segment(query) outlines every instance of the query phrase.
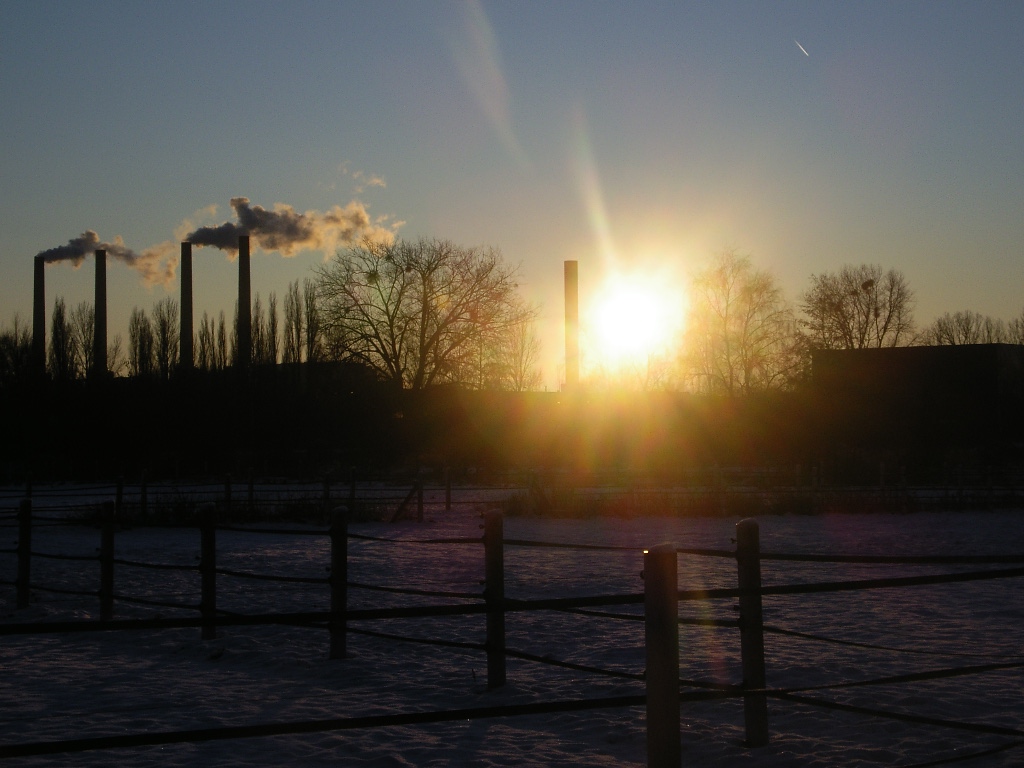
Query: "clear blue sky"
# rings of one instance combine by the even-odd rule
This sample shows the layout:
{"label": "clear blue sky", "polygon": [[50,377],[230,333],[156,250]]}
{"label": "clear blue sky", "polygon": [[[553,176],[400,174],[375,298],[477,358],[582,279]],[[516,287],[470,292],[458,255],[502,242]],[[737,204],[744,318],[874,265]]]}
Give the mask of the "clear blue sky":
{"label": "clear blue sky", "polygon": [[[232,220],[231,197],[319,212],[356,201],[403,237],[436,237],[495,246],[522,269],[523,293],[542,304],[545,380],[554,387],[560,374],[563,259],[579,259],[583,292],[597,285],[610,264],[668,267],[684,277],[722,248],[735,248],[774,273],[794,301],[813,273],[866,262],[901,269],[918,296],[917,321],[923,326],[944,312],[966,309],[1008,319],[1024,309],[1024,3],[1016,2],[491,2],[61,2],[9,0],[0,5],[0,203],[4,212],[0,253],[0,322],[31,318],[32,256],[90,230],[138,251],[179,237],[186,227]],[[196,313],[230,310],[235,299],[235,271],[222,252],[204,248],[195,255]],[[111,331],[125,334],[131,306],[147,307],[179,287],[145,287],[132,269],[108,266]],[[290,258],[258,252],[253,255],[253,291],[282,294],[289,281],[305,278],[325,254],[306,250]],[[91,262],[78,271],[63,263],[47,267],[48,300],[62,294],[70,305],[91,298]]]}

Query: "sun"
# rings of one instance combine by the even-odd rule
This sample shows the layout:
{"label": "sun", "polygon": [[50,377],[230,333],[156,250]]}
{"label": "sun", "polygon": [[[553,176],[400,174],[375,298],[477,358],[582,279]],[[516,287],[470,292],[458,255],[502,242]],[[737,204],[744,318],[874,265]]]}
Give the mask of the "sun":
{"label": "sun", "polygon": [[594,295],[586,315],[586,335],[590,360],[607,369],[647,363],[652,357],[667,353],[676,338],[682,323],[684,295],[679,287],[652,274],[620,274],[608,276],[603,285]]}

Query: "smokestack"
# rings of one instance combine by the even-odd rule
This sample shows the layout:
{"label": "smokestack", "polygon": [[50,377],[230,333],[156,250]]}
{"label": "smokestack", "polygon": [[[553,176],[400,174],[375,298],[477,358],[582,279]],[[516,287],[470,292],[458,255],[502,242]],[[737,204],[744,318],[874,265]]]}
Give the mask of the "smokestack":
{"label": "smokestack", "polygon": [[98,248],[95,252],[95,289],[93,359],[93,374],[96,379],[103,379],[107,373],[107,308],[106,285],[106,251]]}
{"label": "smokestack", "polygon": [[179,365],[182,370],[186,372],[192,371],[194,366],[193,341],[193,309],[192,286],[192,246],[191,242],[183,241],[180,247],[180,330],[179,337],[180,359]]}
{"label": "smokestack", "polygon": [[248,369],[252,356],[251,323],[250,247],[248,235],[239,235],[238,241],[239,283],[237,332],[238,342],[236,364],[240,370]]}
{"label": "smokestack", "polygon": [[33,329],[32,350],[33,366],[37,374],[41,376],[45,375],[46,364],[45,347],[45,316],[46,312],[45,299],[45,260],[40,256],[36,256],[34,267]]}
{"label": "smokestack", "polygon": [[578,388],[579,382],[579,329],[578,306],[578,262],[573,260],[564,262],[565,345],[565,390],[574,390]]}

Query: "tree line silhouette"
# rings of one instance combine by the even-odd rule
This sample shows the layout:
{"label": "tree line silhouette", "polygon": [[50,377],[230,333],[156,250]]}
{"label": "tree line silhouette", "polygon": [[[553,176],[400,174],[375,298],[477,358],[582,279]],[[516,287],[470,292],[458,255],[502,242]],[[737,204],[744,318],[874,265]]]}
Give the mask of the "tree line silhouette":
{"label": "tree line silhouette", "polygon": [[958,429],[955,447],[906,423],[898,430],[871,430],[870,445],[854,444],[821,425],[822,396],[809,378],[814,351],[933,345],[1024,342],[1024,315],[1007,323],[970,312],[947,313],[920,331],[913,322],[914,297],[902,273],[869,264],[813,275],[797,306],[787,301],[775,278],[735,251],[720,254],[691,280],[686,331],[675,349],[633,371],[587,370],[578,392],[539,392],[537,308],[520,297],[516,271],[494,249],[466,248],[438,239],[347,246],[305,280],[289,283],[279,304],[277,295],[255,296],[251,310],[252,358],[240,367],[236,317],[202,315],[196,325],[192,366],[180,360],[179,304],[169,297],[131,313],[127,341],[116,335],[108,345],[108,377],[91,381],[95,311],[88,301],[70,309],[57,297],[50,322],[45,379],[33,372],[31,331],[18,319],[0,331],[0,400],[12,437],[3,448],[9,472],[59,474],[71,465],[143,470],[288,472],[341,471],[341,467],[429,464],[618,468],[666,471],[687,464],[844,462],[876,467],[880,456],[896,461],[946,462],[954,449],[974,462],[989,462],[1006,447],[1004,439]]}

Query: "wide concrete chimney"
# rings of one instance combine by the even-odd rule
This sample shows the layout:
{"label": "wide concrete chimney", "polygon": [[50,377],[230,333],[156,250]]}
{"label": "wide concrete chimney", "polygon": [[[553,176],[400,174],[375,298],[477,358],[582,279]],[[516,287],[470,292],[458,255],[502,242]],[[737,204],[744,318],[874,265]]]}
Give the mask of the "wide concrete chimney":
{"label": "wide concrete chimney", "polygon": [[193,337],[192,259],[192,244],[186,241],[181,243],[180,252],[180,325],[179,340],[180,360],[179,364],[182,371],[189,372],[194,369]]}
{"label": "wide concrete chimney", "polygon": [[242,235],[239,239],[238,259],[239,265],[239,283],[237,333],[238,339],[236,366],[241,370],[248,369],[252,356],[251,321],[250,247],[248,236]]}
{"label": "wide concrete chimney", "polygon": [[574,260],[564,261],[565,344],[565,390],[574,390],[578,388],[579,382],[579,329],[578,306],[578,262]]}
{"label": "wide concrete chimney", "polygon": [[42,257],[36,255],[34,266],[33,322],[32,354],[33,366],[36,374],[40,376],[45,374],[46,367],[45,316],[46,312],[45,295],[45,262]]}
{"label": "wide concrete chimney", "polygon": [[106,250],[100,249],[95,251],[95,286],[93,360],[93,376],[97,379],[103,379],[107,373],[107,307],[106,284]]}

